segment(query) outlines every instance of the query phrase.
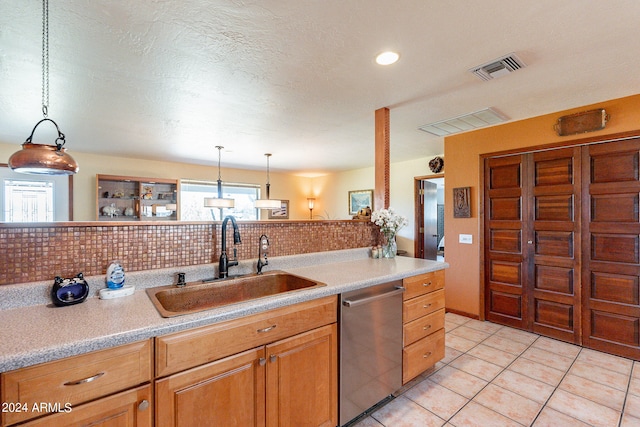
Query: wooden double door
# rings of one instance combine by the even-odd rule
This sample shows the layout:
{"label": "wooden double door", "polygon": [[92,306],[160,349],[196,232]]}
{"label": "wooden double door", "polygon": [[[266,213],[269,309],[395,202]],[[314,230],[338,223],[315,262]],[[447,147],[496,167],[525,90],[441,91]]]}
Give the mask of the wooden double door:
{"label": "wooden double door", "polygon": [[639,249],[640,139],[628,140],[485,159],[484,230],[485,319],[574,343],[640,360]]}

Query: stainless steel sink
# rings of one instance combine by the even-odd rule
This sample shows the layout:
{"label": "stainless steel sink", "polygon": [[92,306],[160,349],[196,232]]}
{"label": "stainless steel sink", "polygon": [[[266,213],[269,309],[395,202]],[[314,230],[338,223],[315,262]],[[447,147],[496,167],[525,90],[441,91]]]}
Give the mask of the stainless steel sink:
{"label": "stainless steel sink", "polygon": [[231,304],[244,302],[261,298],[299,290],[310,289],[326,286],[326,284],[281,271],[269,271],[260,275],[254,274],[236,278],[219,280],[205,283],[199,282],[188,283],[185,287],[179,288],[174,285],[146,289],[147,293],[153,303],[163,317],[172,317],[206,310]]}

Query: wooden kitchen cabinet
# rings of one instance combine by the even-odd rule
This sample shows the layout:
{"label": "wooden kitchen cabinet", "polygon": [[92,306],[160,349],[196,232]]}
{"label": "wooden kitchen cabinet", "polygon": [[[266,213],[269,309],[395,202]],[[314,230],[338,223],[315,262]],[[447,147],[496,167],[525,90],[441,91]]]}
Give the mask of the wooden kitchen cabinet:
{"label": "wooden kitchen cabinet", "polygon": [[1,377],[2,402],[11,403],[20,403],[25,410],[2,411],[2,426],[8,426],[46,415],[51,412],[57,412],[42,419],[32,425],[86,425],[83,420],[112,420],[118,418],[136,421],[128,424],[115,424],[103,423],[99,425],[147,425],[152,421],[151,394],[150,386],[145,390],[134,390],[121,396],[121,400],[106,397],[150,382],[152,378],[151,349],[151,340],[143,341],[71,357],[3,373]]}
{"label": "wooden kitchen cabinet", "polygon": [[403,296],[403,385],[433,366],[444,357],[445,352],[444,309],[445,305],[444,292],[444,269],[404,279],[403,284],[406,290]]}
{"label": "wooden kitchen cabinet", "polygon": [[113,427],[153,427],[153,410],[151,406],[152,398],[152,385],[147,385],[123,392],[72,408],[69,412],[64,412],[50,415],[19,425],[23,427],[81,427],[90,426]]}
{"label": "wooden kitchen cabinet", "polygon": [[332,296],[277,309],[254,315],[156,338],[156,386],[156,427],[229,425],[258,426],[337,426],[337,298]]}

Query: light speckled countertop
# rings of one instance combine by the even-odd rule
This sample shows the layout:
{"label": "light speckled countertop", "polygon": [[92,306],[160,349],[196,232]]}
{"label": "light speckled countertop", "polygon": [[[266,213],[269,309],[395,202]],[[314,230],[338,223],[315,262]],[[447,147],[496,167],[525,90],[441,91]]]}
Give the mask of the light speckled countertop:
{"label": "light speckled countertop", "polygon": [[[332,252],[315,256],[311,254],[270,259],[265,271],[279,269],[324,283],[328,286],[309,290],[303,290],[267,297],[192,314],[170,318],[162,318],[143,289],[172,283],[172,273],[165,271],[133,274],[136,290],[133,296],[109,300],[101,300],[96,297],[91,297],[81,304],[60,308],[44,302],[34,305],[24,305],[13,308],[0,309],[0,372],[58,359],[178,331],[219,322],[322,297],[362,288],[384,282],[441,269],[448,267],[446,263],[403,257],[388,259],[370,259],[365,249]],[[13,285],[4,297],[27,291],[47,294],[43,289],[50,285],[40,283],[30,286]],[[251,263],[246,263],[243,271],[242,263],[239,272],[251,272]],[[187,270],[190,275],[207,275],[192,268]],[[93,296],[97,285],[89,280]],[[187,281],[195,280],[187,275]],[[156,277],[165,278],[164,283]]]}

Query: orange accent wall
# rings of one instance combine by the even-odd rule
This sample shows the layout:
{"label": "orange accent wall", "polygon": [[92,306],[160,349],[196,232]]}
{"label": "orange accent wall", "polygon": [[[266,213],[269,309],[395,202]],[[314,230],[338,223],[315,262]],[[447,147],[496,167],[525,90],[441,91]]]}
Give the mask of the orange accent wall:
{"label": "orange accent wall", "polygon": [[[482,209],[480,199],[483,184],[480,180],[481,156],[490,153],[506,151],[527,151],[528,147],[569,144],[584,139],[615,134],[640,130],[640,94],[627,97],[603,102],[474,131],[447,137],[444,142],[444,152],[446,160],[445,227],[446,248],[445,259],[451,266],[446,272],[446,303],[447,309],[475,316],[481,315],[481,257],[482,253],[481,240],[481,221]],[[596,132],[560,137],[555,132],[553,126],[560,116],[589,110],[603,107],[611,117],[605,129]],[[471,218],[453,218],[453,187],[471,187]],[[474,242],[470,245],[458,243],[459,234],[471,234]]]}

